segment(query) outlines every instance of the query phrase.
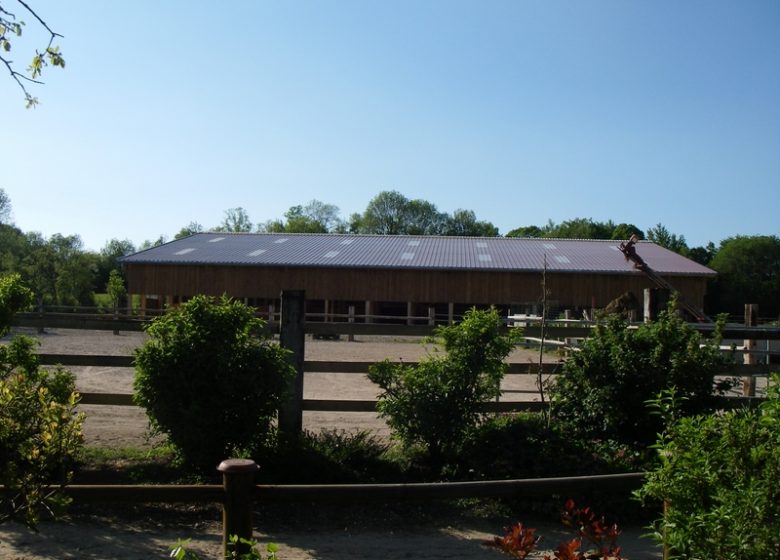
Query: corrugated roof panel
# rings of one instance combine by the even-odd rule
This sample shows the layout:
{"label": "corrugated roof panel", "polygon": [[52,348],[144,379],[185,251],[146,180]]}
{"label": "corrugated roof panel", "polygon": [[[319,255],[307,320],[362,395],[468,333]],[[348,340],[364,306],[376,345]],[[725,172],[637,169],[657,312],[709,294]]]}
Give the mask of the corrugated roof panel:
{"label": "corrugated roof panel", "polygon": [[[638,273],[619,251],[617,241],[589,240],[546,240],[530,238],[485,238],[320,234],[204,234],[197,234],[137,253],[121,259],[126,263],[207,264],[223,265],[392,268],[509,270],[542,270],[546,258],[549,271],[556,272]],[[657,273],[712,276],[714,271],[650,242],[639,242],[636,247],[638,253]]]}

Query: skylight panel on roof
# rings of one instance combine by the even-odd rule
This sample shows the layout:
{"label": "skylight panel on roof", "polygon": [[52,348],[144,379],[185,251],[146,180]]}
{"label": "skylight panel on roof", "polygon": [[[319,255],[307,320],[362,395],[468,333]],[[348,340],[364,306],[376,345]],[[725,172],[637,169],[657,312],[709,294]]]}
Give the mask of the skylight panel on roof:
{"label": "skylight panel on roof", "polygon": [[570,264],[571,262],[569,258],[565,256],[556,255],[554,258],[558,263],[565,264]]}
{"label": "skylight panel on roof", "polygon": [[476,247],[481,248],[485,248],[488,246],[486,242],[482,241],[478,242],[476,242]]}
{"label": "skylight panel on roof", "polygon": [[327,258],[331,258],[336,257],[339,253],[339,251],[330,251],[326,253],[325,253],[324,257]]}
{"label": "skylight panel on roof", "polygon": [[354,241],[354,239],[346,239],[340,242],[341,245],[348,245],[353,243]]}
{"label": "skylight panel on roof", "polygon": [[410,252],[405,252],[401,254],[401,260],[411,260],[414,258],[415,254],[416,253]]}
{"label": "skylight panel on roof", "polygon": [[248,256],[252,256],[253,257],[258,256],[266,252],[266,249],[259,249],[248,253]]}
{"label": "skylight panel on roof", "polygon": [[226,238],[224,237],[219,237],[209,240],[209,243],[214,243],[222,241]]}
{"label": "skylight panel on roof", "polygon": [[619,251],[619,248],[618,247],[614,245],[610,245],[609,248],[615,251]]}
{"label": "skylight panel on roof", "polygon": [[479,261],[486,262],[492,261],[492,258],[490,254],[486,254],[482,253],[484,254],[479,254],[478,257]]}
{"label": "skylight panel on roof", "polygon": [[289,240],[287,239],[289,238],[282,238],[274,241],[274,243],[279,244],[283,243]]}
{"label": "skylight panel on roof", "polygon": [[183,249],[174,253],[176,255],[184,255],[192,252],[196,250],[195,248],[187,248]]}
{"label": "skylight panel on roof", "polygon": [[543,246],[544,248],[553,250],[557,249],[556,245],[552,243],[543,243]]}
{"label": "skylight panel on roof", "polygon": [[419,246],[420,242],[419,240],[411,240],[407,242],[409,246]]}

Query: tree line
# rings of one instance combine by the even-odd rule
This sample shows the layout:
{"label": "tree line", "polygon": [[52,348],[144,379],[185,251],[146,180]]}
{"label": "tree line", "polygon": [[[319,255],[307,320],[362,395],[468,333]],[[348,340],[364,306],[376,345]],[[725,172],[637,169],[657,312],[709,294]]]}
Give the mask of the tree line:
{"label": "tree line", "polygon": [[[525,225],[507,232],[505,237],[516,237],[625,240],[632,235],[649,240],[689,258],[718,272],[718,276],[710,285],[705,307],[708,312],[742,313],[744,303],[759,303],[761,315],[774,317],[780,314],[780,238],[774,235],[729,237],[716,245],[711,241],[705,246],[689,246],[684,235],[673,233],[660,223],[644,230],[631,223],[576,218],[558,223],[551,221],[544,225]],[[36,295],[38,305],[95,305],[94,294],[105,294],[112,273],[121,274],[118,258],[167,242],[168,238],[165,234],[137,245],[127,239],[111,239],[97,252],[86,250],[78,234],[65,235],[58,233],[46,238],[38,232],[23,232],[11,221],[12,209],[9,195],[0,187],[0,275],[18,272]],[[200,232],[322,233],[342,233],[388,235],[429,235],[491,237],[499,236],[498,228],[489,221],[479,219],[472,210],[458,209],[451,213],[439,210],[435,204],[421,199],[410,199],[396,191],[382,191],[370,200],[364,211],[342,219],[338,206],[317,200],[289,208],[281,218],[255,223],[243,207],[227,209],[220,224],[206,228],[195,220],[180,229],[172,237],[178,239]]]}

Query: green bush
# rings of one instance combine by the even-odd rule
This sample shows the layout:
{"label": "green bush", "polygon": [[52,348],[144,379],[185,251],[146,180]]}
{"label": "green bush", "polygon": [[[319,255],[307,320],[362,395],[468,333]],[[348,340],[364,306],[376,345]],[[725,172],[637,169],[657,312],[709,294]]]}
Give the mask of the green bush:
{"label": "green bush", "polygon": [[[73,375],[60,367],[51,371],[41,369],[34,349],[36,342],[29,337],[15,337],[6,345],[0,345],[0,485],[4,486],[0,499],[0,520],[17,519],[32,527],[36,526],[42,508],[54,513],[69,502],[61,492],[48,489],[48,485],[63,486],[73,477],[70,468],[82,442],[81,428],[84,417],[74,412],[78,397]],[[0,337],[8,334],[8,323],[14,312],[27,307],[32,300],[32,293],[23,286],[18,275],[0,278]]]}
{"label": "green bush", "polygon": [[775,375],[766,402],[757,410],[744,409],[719,415],[684,417],[671,424],[658,443],[660,465],[648,475],[646,482],[637,494],[643,501],[668,501],[663,515],[655,524],[655,537],[670,546],[671,558],[716,558],[726,560],[780,557],[780,376]]}
{"label": "green bush", "polygon": [[697,332],[674,313],[673,304],[657,321],[644,324],[635,329],[629,329],[625,320],[617,316],[609,316],[604,323],[597,325],[592,336],[585,341],[581,349],[565,362],[562,373],[550,387],[552,417],[571,437],[588,440],[612,440],[643,448],[652,444],[663,426],[659,418],[649,414],[645,403],[665,389],[676,387],[679,395],[685,398],[683,414],[694,414],[712,410],[717,402],[714,392],[714,375],[726,363],[715,342],[705,342]]}
{"label": "green bush", "polygon": [[263,336],[265,322],[255,317],[252,309],[239,302],[226,297],[219,299],[197,296],[153,321],[146,330],[151,339],[136,351],[135,401],[147,411],[153,433],[165,434],[186,466],[211,473],[220,460],[245,453],[260,444],[268,434],[288,383],[295,372],[288,360],[288,352]]}
{"label": "green bush", "polygon": [[284,435],[269,441],[267,449],[259,455],[267,454],[274,459],[264,466],[258,475],[261,482],[281,484],[318,484],[399,482],[400,470],[385,456],[389,446],[367,431],[352,433],[335,430],[324,430],[318,433],[306,432],[292,437]]}
{"label": "green bush", "polygon": [[572,438],[555,424],[548,424],[545,417],[538,413],[521,413],[516,415],[505,415],[489,419],[468,434],[459,450],[457,462],[451,467],[457,479],[505,479],[602,474],[640,470],[642,464],[642,455],[614,442],[606,442],[603,446]]}
{"label": "green bush", "polygon": [[500,383],[506,368],[503,360],[513,348],[518,335],[517,330],[502,331],[502,321],[495,309],[484,311],[473,309],[468,311],[460,324],[437,328],[434,340],[443,346],[447,356],[430,356],[422,360],[414,367],[385,361],[373,365],[369,370],[368,378],[382,389],[377,408],[381,416],[386,419],[396,437],[405,445],[423,444],[427,450],[433,466],[438,468],[454,456],[467,431],[477,425],[483,416],[479,409],[481,404],[500,395]]}

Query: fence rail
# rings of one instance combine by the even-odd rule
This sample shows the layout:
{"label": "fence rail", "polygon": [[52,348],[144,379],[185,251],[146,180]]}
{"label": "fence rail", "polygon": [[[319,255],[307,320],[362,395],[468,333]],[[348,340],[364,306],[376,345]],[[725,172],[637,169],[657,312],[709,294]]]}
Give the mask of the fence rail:
{"label": "fence rail", "polygon": [[[98,330],[141,331],[148,322],[154,318],[123,315],[45,312],[41,313],[28,312],[16,314],[13,324],[17,326],[37,328],[56,328]],[[354,335],[426,336],[432,334],[435,327],[433,325],[376,323],[368,322],[326,322],[307,320],[304,328],[308,334],[327,336]],[[780,326],[748,326],[728,324],[722,332],[724,339],[763,340],[780,340]],[[545,329],[545,338],[585,338],[589,336],[596,323],[589,321],[549,321]],[[541,325],[525,320],[528,324],[522,327],[524,335],[531,338],[539,338],[542,333]],[[712,334],[716,328],[714,324],[690,323],[693,328],[705,335]],[[279,331],[279,321],[269,321],[267,327],[270,332],[275,333]],[[420,317],[396,317],[397,321],[403,322],[427,319]],[[382,316],[362,316],[363,320],[386,319]],[[315,316],[308,315],[309,320]]]}
{"label": "fence rail", "polygon": [[[134,368],[134,356],[57,354],[38,354],[41,365],[85,366],[114,368]],[[306,411],[331,412],[376,412],[376,400],[312,399],[302,399],[302,409]],[[333,373],[366,374],[374,362],[356,361],[303,361],[304,373]],[[108,393],[82,392],[80,403],[86,405],[135,406],[132,394],[122,393]],[[508,363],[507,375],[554,375],[560,372],[563,364],[559,362],[546,362],[540,365],[533,363]],[[539,401],[498,401],[484,404],[481,411],[491,413],[498,413],[542,410],[543,404]],[[728,364],[720,374],[738,377],[765,377],[773,367],[765,364]],[[728,405],[733,406],[747,405],[751,406],[760,399],[729,397]],[[538,395],[538,390],[507,390],[506,394],[521,394]],[[402,362],[408,366],[415,366],[418,362]]]}

